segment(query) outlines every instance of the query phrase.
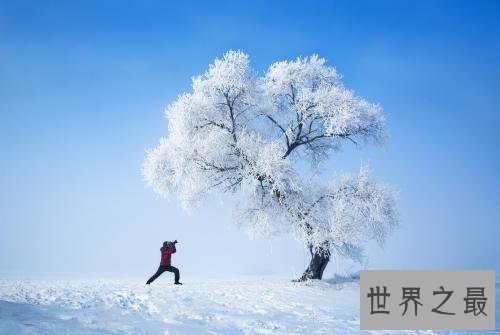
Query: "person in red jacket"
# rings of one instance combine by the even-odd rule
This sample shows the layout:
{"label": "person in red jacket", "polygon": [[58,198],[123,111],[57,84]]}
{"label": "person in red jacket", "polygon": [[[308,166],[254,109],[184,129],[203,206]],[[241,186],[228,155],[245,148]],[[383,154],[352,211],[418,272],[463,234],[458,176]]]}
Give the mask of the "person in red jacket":
{"label": "person in red jacket", "polygon": [[177,239],[173,242],[164,241],[162,248],[160,249],[161,253],[161,260],[160,265],[156,273],[147,281],[146,285],[150,284],[161,275],[164,271],[173,272],[175,276],[175,280],[174,284],[181,285],[183,284],[179,282],[180,277],[179,270],[175,267],[171,266],[171,255],[176,252],[176,247]]}

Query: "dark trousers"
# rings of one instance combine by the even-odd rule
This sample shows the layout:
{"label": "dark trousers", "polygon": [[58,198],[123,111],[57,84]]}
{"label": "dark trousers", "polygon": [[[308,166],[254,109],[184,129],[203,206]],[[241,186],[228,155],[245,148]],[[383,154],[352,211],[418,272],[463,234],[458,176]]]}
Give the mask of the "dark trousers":
{"label": "dark trousers", "polygon": [[177,268],[170,265],[165,266],[161,265],[160,265],[157,271],[147,282],[147,284],[150,284],[151,283],[161,275],[164,271],[173,272],[175,275],[175,281],[176,283],[179,282],[180,276],[179,271]]}

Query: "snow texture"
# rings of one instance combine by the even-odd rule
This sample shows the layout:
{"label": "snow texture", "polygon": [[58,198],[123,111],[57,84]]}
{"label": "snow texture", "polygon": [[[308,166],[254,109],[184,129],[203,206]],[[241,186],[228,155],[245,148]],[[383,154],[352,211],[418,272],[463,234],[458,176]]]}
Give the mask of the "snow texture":
{"label": "snow texture", "polygon": [[[26,281],[0,280],[0,334],[356,334],[360,333],[375,334],[451,334],[451,332],[411,331],[359,332],[359,283],[357,279],[338,277],[330,280],[295,283],[279,279],[262,279],[222,281],[189,282],[180,287],[172,285],[167,278],[161,278],[150,287],[145,287],[141,281]],[[499,289],[497,284],[497,311]],[[497,330],[489,334],[500,334]]]}

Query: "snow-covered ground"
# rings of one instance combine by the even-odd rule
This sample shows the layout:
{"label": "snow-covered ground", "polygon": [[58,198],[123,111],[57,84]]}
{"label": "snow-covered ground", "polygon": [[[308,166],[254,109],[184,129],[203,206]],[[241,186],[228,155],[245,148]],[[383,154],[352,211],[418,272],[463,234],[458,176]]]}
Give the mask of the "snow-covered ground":
{"label": "snow-covered ground", "polygon": [[[32,281],[0,280],[0,334],[346,334],[359,333],[359,282],[355,280],[335,280],[305,283],[295,283],[281,279],[254,279],[250,280],[186,282],[184,286],[175,286],[170,283],[170,278],[160,278],[150,288],[138,281]],[[423,334],[444,333],[446,332],[408,332]],[[392,334],[401,332],[366,332]],[[497,312],[499,302],[497,285]],[[500,334],[499,330],[490,333]]]}

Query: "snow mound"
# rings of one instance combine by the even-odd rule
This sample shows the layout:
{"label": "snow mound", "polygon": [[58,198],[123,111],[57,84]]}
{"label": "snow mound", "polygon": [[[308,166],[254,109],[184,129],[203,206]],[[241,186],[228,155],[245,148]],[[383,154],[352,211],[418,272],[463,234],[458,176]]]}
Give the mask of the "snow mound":
{"label": "snow mound", "polygon": [[[160,278],[149,287],[138,281],[26,281],[0,280],[0,334],[348,334],[359,333],[359,281],[354,277],[302,283],[293,283],[287,280],[267,279],[250,280],[189,282],[182,286],[174,286],[165,278]],[[434,332],[410,332],[426,334]]]}

